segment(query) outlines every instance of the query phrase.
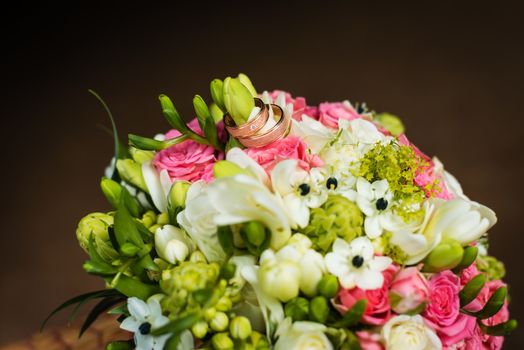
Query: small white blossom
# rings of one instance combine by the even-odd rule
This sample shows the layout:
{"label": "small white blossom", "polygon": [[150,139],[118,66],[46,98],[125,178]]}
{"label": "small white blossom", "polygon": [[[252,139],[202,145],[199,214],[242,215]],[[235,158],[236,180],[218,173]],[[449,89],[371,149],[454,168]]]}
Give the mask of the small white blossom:
{"label": "small white blossom", "polygon": [[147,303],[137,298],[133,297],[128,299],[127,304],[130,315],[121,323],[120,328],[134,333],[134,339],[137,350],[162,350],[166,342],[171,335],[167,334],[159,336],[154,336],[150,334],[151,330],[166,325],[170,320],[162,314],[161,308],[158,300],[154,298],[150,298]]}
{"label": "small white blossom", "polygon": [[385,270],[393,261],[388,257],[380,256],[374,256],[374,250],[371,241],[366,237],[358,237],[349,243],[337,237],[333,245],[333,251],[329,253],[325,256],[325,263],[328,271],[338,277],[340,284],[345,288],[349,289],[356,286],[364,290],[381,288],[383,281],[383,276],[381,272]]}

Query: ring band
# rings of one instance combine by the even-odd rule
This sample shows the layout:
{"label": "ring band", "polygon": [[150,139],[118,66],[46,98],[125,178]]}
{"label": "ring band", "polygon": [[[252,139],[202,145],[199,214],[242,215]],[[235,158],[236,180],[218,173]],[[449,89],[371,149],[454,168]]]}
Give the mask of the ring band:
{"label": "ring band", "polygon": [[276,124],[273,127],[263,134],[250,136],[248,137],[237,139],[245,146],[251,148],[257,148],[265,146],[279,139],[285,137],[289,133],[291,124],[291,120],[290,116],[285,114],[282,108],[274,104],[270,104],[271,107],[275,116],[281,115]]}
{"label": "ring band", "polygon": [[269,116],[269,112],[267,107],[260,98],[254,98],[255,106],[260,108],[260,110],[255,117],[251,120],[239,126],[236,125],[232,117],[228,113],[224,115],[224,123],[229,134],[234,137],[238,139],[249,137],[256,134],[260,130],[265,126],[268,120]]}

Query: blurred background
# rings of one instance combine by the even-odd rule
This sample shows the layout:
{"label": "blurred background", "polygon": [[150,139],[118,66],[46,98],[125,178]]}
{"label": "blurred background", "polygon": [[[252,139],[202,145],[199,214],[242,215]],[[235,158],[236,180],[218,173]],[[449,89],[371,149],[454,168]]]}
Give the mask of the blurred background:
{"label": "blurred background", "polygon": [[[523,238],[522,233],[524,173],[522,140],[524,91],[524,44],[520,10],[516,3],[501,1],[482,6],[482,2],[383,3],[322,1],[317,5],[296,1],[252,4],[228,1],[188,8],[171,4],[136,2],[120,6],[91,2],[77,2],[73,5],[22,5],[2,13],[2,128],[2,195],[0,247],[0,345],[31,335],[54,307],[69,297],[102,287],[99,279],[83,273],[82,263],[86,258],[75,239],[76,222],[90,212],[110,209],[97,186],[113,152],[112,138],[102,129],[110,125],[103,110],[86,89],[96,89],[110,105],[122,135],[132,132],[149,136],[167,129],[156,97],[161,93],[168,94],[186,119],[193,118],[191,99],[196,92],[208,98],[208,85],[212,78],[247,73],[259,91],[278,88],[306,98],[310,105],[330,100],[365,101],[375,111],[387,111],[403,117],[410,139],[430,155],[437,155],[449,171],[456,175],[470,197],[495,209],[500,221],[491,231],[490,251],[506,263],[512,297],[511,312],[518,319],[524,312]],[[524,348],[524,332],[517,331],[507,339],[506,349]],[[54,320],[55,325],[65,323],[65,313]]]}

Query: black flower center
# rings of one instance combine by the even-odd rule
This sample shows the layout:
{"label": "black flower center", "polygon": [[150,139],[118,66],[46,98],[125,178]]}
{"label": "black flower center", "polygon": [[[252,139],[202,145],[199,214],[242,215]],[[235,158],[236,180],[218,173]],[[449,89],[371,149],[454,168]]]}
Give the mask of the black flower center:
{"label": "black flower center", "polygon": [[310,193],[311,188],[309,184],[304,183],[298,186],[300,193],[301,196],[305,196]]}
{"label": "black flower center", "polygon": [[388,201],[387,200],[383,198],[379,198],[376,202],[376,206],[377,210],[382,210],[380,211],[387,209],[388,205]]}
{"label": "black flower center", "polygon": [[149,322],[145,322],[141,324],[138,329],[139,331],[142,335],[146,335],[150,333],[151,328],[151,324]]}
{"label": "black flower center", "polygon": [[352,261],[352,265],[357,268],[359,268],[363,265],[364,261],[364,258],[362,256],[358,255],[357,255],[353,257]]}
{"label": "black flower center", "polygon": [[331,190],[333,190],[337,188],[338,186],[338,180],[334,177],[329,177],[326,183],[326,187]]}

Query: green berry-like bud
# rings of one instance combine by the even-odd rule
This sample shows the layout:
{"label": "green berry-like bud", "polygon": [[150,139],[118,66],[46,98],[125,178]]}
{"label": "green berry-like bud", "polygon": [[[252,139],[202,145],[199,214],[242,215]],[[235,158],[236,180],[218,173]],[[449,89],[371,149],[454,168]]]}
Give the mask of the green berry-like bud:
{"label": "green berry-like bud", "polygon": [[229,336],[227,333],[216,333],[212,338],[212,344],[214,349],[217,350],[230,350],[234,349],[234,345],[233,341]]}
{"label": "green berry-like bud", "polygon": [[479,256],[477,260],[477,266],[480,272],[485,272],[490,280],[498,280],[504,277],[506,273],[504,264],[500,261],[494,257],[485,255],[483,256]]}
{"label": "green berry-like bud", "polygon": [[339,288],[338,280],[336,276],[328,274],[328,275],[323,276],[319,283],[318,282],[317,290],[318,288],[318,293],[326,298],[330,299],[335,297],[337,295]]}
{"label": "green berry-like bud", "polygon": [[169,224],[169,216],[168,214],[164,212],[165,213],[160,213],[157,217],[157,224],[162,226],[168,224]]}
{"label": "green berry-like bud", "polygon": [[213,320],[216,314],[216,310],[213,306],[212,308],[209,308],[204,311],[204,317],[207,322],[211,322],[212,318]]}
{"label": "green berry-like bud", "polygon": [[225,312],[231,310],[232,306],[232,302],[230,298],[226,296],[222,296],[218,301],[215,306],[216,310],[219,311]]}
{"label": "green berry-like bud", "polygon": [[242,226],[242,232],[245,236],[248,242],[254,246],[259,247],[266,239],[266,228],[261,222],[257,221],[250,221]]}
{"label": "green berry-like bud", "polygon": [[238,317],[233,318],[230,324],[230,333],[233,338],[242,340],[246,339],[251,335],[252,329],[249,319],[245,317],[241,316],[236,316]]}
{"label": "green berry-like bud", "polygon": [[428,272],[437,272],[452,269],[458,265],[462,261],[464,250],[460,243],[458,241],[451,239],[446,239],[439,243],[429,254],[424,261],[423,271]]}
{"label": "green berry-like bud", "polygon": [[93,236],[95,246],[98,253],[105,261],[110,262],[118,258],[119,254],[113,247],[109,237],[108,229],[114,222],[113,216],[102,213],[91,213],[80,220],[76,232],[77,238],[81,247],[88,253],[89,238]]}
{"label": "green berry-like bud", "polygon": [[192,326],[191,330],[194,336],[197,338],[201,339],[205,337],[208,332],[209,328],[207,322],[203,321],[199,321]]}
{"label": "green berry-like bud", "polygon": [[326,298],[322,296],[317,296],[311,300],[309,311],[309,317],[311,321],[317,322],[322,324],[326,321],[329,314],[329,307],[328,302]]}
{"label": "green berry-like bud", "polygon": [[188,190],[191,184],[186,181],[176,181],[172,186],[169,193],[169,204],[174,208],[181,208],[185,207],[185,203],[187,195]]}
{"label": "green berry-like bud", "polygon": [[155,233],[156,233],[157,229],[161,228],[162,226],[158,224],[155,224],[153,225],[148,228],[150,232]]}
{"label": "green berry-like bud", "polygon": [[142,223],[146,228],[150,228],[152,225],[156,224],[157,218],[157,217],[154,211],[150,210],[146,212],[145,212],[140,220]]}
{"label": "green berry-like bud", "polygon": [[312,209],[310,223],[303,231],[311,240],[316,248],[318,248],[324,252],[327,252],[336,238],[339,237],[349,242],[355,238],[363,234],[364,217],[357,205],[341,195],[330,195],[327,200],[321,207]]}
{"label": "green berry-like bud", "polygon": [[310,305],[308,300],[302,297],[298,297],[293,299],[285,305],[285,316],[290,317],[295,321],[303,321],[308,319],[309,315],[309,309]]}
{"label": "green berry-like bud", "polygon": [[395,137],[400,135],[404,133],[405,129],[403,124],[400,118],[394,115],[387,113],[382,113],[375,116],[375,120],[387,130]]}
{"label": "green berry-like bud", "polygon": [[210,325],[211,329],[217,332],[225,331],[228,327],[229,323],[229,319],[227,315],[223,312],[216,312],[215,317],[211,320]]}

